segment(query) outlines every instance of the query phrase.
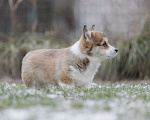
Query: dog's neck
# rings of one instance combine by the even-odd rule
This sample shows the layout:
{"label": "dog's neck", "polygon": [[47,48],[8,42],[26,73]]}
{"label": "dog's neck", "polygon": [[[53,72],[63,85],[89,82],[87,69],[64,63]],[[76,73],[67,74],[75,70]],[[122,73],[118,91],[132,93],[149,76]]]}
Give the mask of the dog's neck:
{"label": "dog's neck", "polygon": [[87,55],[82,53],[79,46],[80,42],[80,40],[77,41],[77,42],[70,47],[71,52],[81,59],[88,58],[89,59],[91,63],[96,64],[100,64],[101,62],[101,60],[100,59],[96,57],[90,56]]}
{"label": "dog's neck", "polygon": [[70,47],[71,52],[77,56],[81,59],[86,58],[84,57],[88,57],[84,54],[82,54],[80,48],[79,49],[80,40],[77,41],[77,42]]}

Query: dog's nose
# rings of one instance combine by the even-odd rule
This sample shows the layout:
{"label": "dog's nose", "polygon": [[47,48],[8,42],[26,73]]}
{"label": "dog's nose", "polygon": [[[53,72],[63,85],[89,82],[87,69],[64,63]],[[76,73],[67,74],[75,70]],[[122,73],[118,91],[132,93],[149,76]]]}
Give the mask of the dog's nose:
{"label": "dog's nose", "polygon": [[116,52],[118,52],[118,49],[115,49]]}

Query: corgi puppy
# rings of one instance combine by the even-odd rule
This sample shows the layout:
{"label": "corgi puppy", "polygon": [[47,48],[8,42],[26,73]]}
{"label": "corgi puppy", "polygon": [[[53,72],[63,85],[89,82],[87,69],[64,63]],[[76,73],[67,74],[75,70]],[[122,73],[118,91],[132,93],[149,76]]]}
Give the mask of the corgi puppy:
{"label": "corgi puppy", "polygon": [[102,61],[112,58],[116,56],[118,51],[115,47],[111,46],[108,42],[108,38],[103,34],[105,33],[99,32],[94,30],[95,26],[94,24],[88,31],[86,24],[85,26],[84,24],[82,36],[81,37],[75,44],[70,47],[61,49],[43,49],[32,51],[26,54],[22,62],[22,79],[26,86],[35,86],[40,87],[46,84],[60,85],[63,88],[74,88],[75,86],[79,86],[88,89],[92,86],[91,85],[92,81],[101,64]]}

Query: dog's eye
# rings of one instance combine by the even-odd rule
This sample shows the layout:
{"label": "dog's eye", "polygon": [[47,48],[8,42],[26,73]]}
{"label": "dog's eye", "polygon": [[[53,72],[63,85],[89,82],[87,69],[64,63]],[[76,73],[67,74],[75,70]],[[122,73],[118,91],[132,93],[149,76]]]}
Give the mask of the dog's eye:
{"label": "dog's eye", "polygon": [[107,47],[106,41],[103,45],[105,47]]}

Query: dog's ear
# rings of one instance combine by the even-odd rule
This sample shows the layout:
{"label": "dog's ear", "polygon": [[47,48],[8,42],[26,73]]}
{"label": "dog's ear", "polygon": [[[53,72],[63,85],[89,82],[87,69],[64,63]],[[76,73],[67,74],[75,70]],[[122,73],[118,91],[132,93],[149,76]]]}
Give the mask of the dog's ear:
{"label": "dog's ear", "polygon": [[95,24],[93,24],[90,30],[90,31],[94,31],[95,29]]}
{"label": "dog's ear", "polygon": [[91,32],[88,30],[86,25],[84,25],[83,29],[83,33],[84,37],[86,40],[90,40],[91,38]]}

